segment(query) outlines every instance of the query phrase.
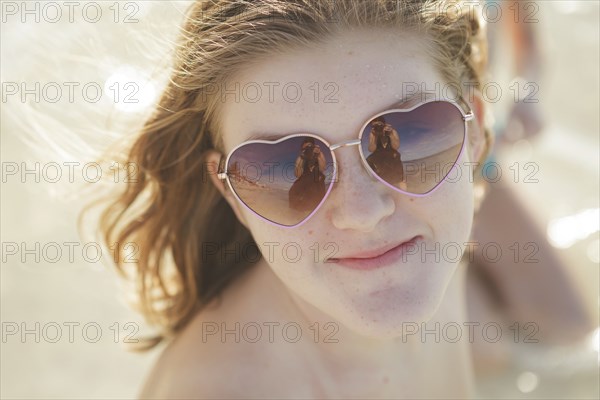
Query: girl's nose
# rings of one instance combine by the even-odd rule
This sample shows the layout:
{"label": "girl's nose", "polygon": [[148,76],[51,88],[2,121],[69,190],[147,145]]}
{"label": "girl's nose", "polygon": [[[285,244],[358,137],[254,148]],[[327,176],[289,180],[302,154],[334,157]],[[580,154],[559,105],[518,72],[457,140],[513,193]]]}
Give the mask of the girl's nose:
{"label": "girl's nose", "polygon": [[336,154],[338,171],[336,180],[330,194],[331,219],[334,226],[338,229],[345,230],[349,229],[364,232],[372,232],[381,221],[395,212],[396,206],[392,194],[388,188],[371,175],[370,171],[365,167],[355,146],[337,149]]}

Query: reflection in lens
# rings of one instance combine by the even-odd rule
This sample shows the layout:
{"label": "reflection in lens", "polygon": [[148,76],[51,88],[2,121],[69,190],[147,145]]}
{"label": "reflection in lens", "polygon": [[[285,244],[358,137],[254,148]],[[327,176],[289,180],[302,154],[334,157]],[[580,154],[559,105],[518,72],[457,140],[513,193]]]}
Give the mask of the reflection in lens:
{"label": "reflection in lens", "polygon": [[456,162],[463,146],[465,126],[461,111],[451,103],[443,101],[437,101],[424,104],[411,111],[395,111],[377,117],[368,123],[362,134],[361,147],[367,163],[374,173],[389,184],[411,193],[422,194],[430,192],[444,180]]}
{"label": "reflection in lens", "polygon": [[318,205],[325,195],[326,191],[325,177],[324,173],[326,165],[326,161],[318,145],[315,145],[315,139],[312,137],[307,137],[303,141],[298,155],[295,162],[294,174],[296,178],[289,191],[289,207],[297,211],[309,213],[313,211]]}
{"label": "reflection in lens", "polygon": [[380,116],[371,121],[371,129],[368,135],[368,149],[370,154],[366,159],[368,164],[376,174],[386,181],[391,184],[398,184],[403,182],[404,176],[404,170],[400,154],[398,150],[400,143],[398,132],[394,129],[392,125],[387,124],[384,116]]}
{"label": "reflection in lens", "polygon": [[327,145],[319,139],[309,136],[295,136],[280,142],[256,142],[243,145],[233,152],[228,162],[228,173],[232,187],[242,202],[262,217],[279,224],[289,226],[298,224],[312,213],[323,200],[332,182],[333,172],[333,159]]}

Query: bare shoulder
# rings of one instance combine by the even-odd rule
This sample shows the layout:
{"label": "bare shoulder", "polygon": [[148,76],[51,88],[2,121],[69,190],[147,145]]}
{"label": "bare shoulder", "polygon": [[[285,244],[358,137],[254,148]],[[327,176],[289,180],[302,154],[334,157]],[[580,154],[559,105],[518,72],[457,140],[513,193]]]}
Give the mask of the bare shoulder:
{"label": "bare shoulder", "polygon": [[194,316],[190,322],[167,344],[147,377],[139,396],[143,399],[163,398],[204,398],[235,397],[233,392],[226,390],[232,385],[227,385],[227,380],[237,373],[236,351],[239,358],[247,349],[239,348],[232,352],[231,344],[226,341],[214,340],[212,332],[215,325],[220,329],[221,323],[236,317],[237,312],[235,304],[235,298],[240,290],[246,290],[248,278],[246,274],[224,291],[222,295],[214,300]]}
{"label": "bare shoulder", "polygon": [[199,314],[182,333],[166,346],[149,374],[139,395],[140,399],[191,398],[231,398],[242,397],[242,393],[235,393],[235,385],[231,385],[230,381],[239,381],[243,371],[240,367],[240,358],[247,358],[243,354],[249,349],[237,348],[237,356],[226,343],[203,343],[202,333],[198,328],[205,321],[206,316]]}
{"label": "bare shoulder", "polygon": [[244,333],[230,321],[225,322],[228,332],[221,331],[215,334],[213,328],[221,329],[221,323],[210,319],[209,315],[199,314],[185,331],[166,347],[149,375],[139,397],[143,399],[165,399],[169,398],[188,399],[249,399],[314,397],[309,383],[314,379],[306,362],[299,357],[293,349],[263,340],[253,343],[244,338],[244,334],[256,337],[255,333]]}
{"label": "bare shoulder", "polygon": [[[294,383],[293,379],[298,377],[298,363],[290,363],[289,357],[298,351],[281,343],[273,343],[265,339],[256,341],[256,326],[264,326],[253,322],[261,320],[260,310],[265,308],[264,299],[253,290],[251,281],[257,277],[248,276],[225,292],[222,301],[218,301],[199,312],[181,332],[165,348],[148,376],[139,396],[141,399],[192,398],[230,399],[235,398],[274,398],[291,397],[287,392]],[[298,393],[298,388],[293,397],[308,397],[308,393]],[[298,381],[306,382],[305,378]]]}

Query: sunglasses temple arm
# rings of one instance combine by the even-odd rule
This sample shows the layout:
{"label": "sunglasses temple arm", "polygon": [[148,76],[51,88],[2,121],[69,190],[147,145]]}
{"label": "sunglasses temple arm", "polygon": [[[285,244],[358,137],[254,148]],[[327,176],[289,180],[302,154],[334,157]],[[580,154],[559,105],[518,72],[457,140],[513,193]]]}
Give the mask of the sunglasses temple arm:
{"label": "sunglasses temple arm", "polygon": [[225,158],[223,157],[221,157],[219,163],[217,174],[218,179],[223,180],[227,178],[227,174],[225,171]]}
{"label": "sunglasses temple arm", "polygon": [[[463,120],[467,122],[473,120],[474,118],[474,113],[469,104],[461,95],[458,100],[459,103],[464,107],[463,112]],[[467,110],[466,112],[465,114],[465,110]]]}

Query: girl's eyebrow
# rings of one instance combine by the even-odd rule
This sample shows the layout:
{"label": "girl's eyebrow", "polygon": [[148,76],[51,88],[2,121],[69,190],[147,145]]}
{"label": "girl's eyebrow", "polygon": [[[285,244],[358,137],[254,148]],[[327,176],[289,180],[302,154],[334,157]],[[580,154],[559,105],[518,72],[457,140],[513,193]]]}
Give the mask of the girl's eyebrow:
{"label": "girl's eyebrow", "polygon": [[[430,93],[424,92],[419,91],[406,95],[401,99],[397,101],[386,107],[382,108],[380,112],[387,110],[395,109],[399,109],[406,108],[412,104],[415,104],[419,102],[425,101]],[[258,133],[250,136],[243,141],[260,140],[276,140],[283,137],[293,134],[294,133],[278,133],[272,134]],[[295,133],[301,133],[299,131]],[[309,131],[304,133],[310,133]]]}
{"label": "girl's eyebrow", "polygon": [[279,133],[275,134],[258,134],[252,135],[245,140],[245,141],[258,140],[275,140],[288,135],[293,134],[291,133],[287,133],[282,134]]}
{"label": "girl's eyebrow", "polygon": [[398,109],[408,108],[408,106],[422,102],[434,97],[434,93],[428,92],[424,92],[418,91],[420,92],[415,92],[408,95],[404,97],[400,100],[395,102],[387,107],[381,110],[382,111],[393,109],[397,108]]}

